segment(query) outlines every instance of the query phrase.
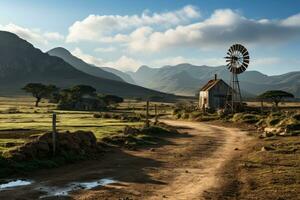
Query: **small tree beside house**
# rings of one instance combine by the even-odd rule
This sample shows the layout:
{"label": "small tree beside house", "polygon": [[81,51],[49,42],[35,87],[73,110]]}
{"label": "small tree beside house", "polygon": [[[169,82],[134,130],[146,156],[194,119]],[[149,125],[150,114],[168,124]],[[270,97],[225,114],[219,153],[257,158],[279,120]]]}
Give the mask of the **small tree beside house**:
{"label": "small tree beside house", "polygon": [[280,90],[269,90],[271,91],[267,91],[259,95],[258,98],[262,100],[260,101],[267,100],[271,100],[275,108],[275,109],[279,109],[278,108],[279,103],[283,101],[285,99],[290,98],[294,98],[294,95],[290,93]]}

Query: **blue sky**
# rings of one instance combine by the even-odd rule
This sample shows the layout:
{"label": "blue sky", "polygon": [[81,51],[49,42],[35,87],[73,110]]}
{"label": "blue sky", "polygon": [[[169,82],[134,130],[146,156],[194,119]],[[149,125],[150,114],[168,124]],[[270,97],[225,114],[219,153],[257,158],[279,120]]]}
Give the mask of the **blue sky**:
{"label": "blue sky", "polygon": [[214,66],[224,64],[224,56],[230,44],[237,42],[244,44],[249,50],[251,58],[250,70],[257,70],[270,75],[278,74],[300,70],[300,1],[263,1],[255,0],[249,1],[225,0],[221,1],[213,0],[206,1],[194,0],[187,1],[183,0],[112,0],[108,1],[84,0],[54,0],[50,1],[30,0],[2,0],[0,4],[1,13],[0,24],[0,29],[13,32],[32,43],[37,47],[45,51],[57,46],[62,46],[87,62],[101,66],[110,66],[124,71],[131,70],[136,70],[139,66],[144,64],[153,67],[160,67],[164,65],[172,65],[187,62],[198,65],[204,64]]}

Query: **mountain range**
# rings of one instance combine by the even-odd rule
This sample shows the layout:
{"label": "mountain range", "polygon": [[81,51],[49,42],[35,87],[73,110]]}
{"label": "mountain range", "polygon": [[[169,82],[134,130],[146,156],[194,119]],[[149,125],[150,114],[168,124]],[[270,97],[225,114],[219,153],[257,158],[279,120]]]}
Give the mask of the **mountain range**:
{"label": "mountain range", "polygon": [[[230,73],[225,66],[214,67],[204,66],[197,66],[184,63],[173,66],[166,66],[159,68],[151,68],[147,66],[142,66],[135,72],[128,72],[138,85],[164,92],[173,93],[179,95],[185,95],[194,96],[205,83],[211,79],[213,79],[215,74],[220,78],[224,80],[228,83],[230,80]],[[255,96],[267,90],[284,90],[293,93],[295,96],[300,97],[300,72],[292,72],[281,75],[269,76],[256,71],[252,71],[248,70],[238,76],[242,92],[246,96]]]}
{"label": "mountain range", "polygon": [[134,80],[127,74],[123,72],[113,68],[105,67],[101,67],[89,64],[85,62],[77,57],[73,55],[66,49],[62,47],[58,47],[53,49],[52,49],[47,52],[49,55],[58,57],[63,59],[63,60],[71,65],[77,69],[91,75],[99,77],[118,81],[127,82],[133,84],[135,84]]}
{"label": "mountain range", "polygon": [[[21,94],[21,88],[26,84],[30,82],[38,82],[50,84],[54,84],[60,87],[69,87],[78,84],[85,84],[93,86],[101,93],[114,94],[126,97],[137,97],[164,96],[170,98],[175,96],[168,93],[179,95],[195,96],[203,85],[211,79],[213,79],[215,74],[227,82],[230,80],[230,73],[225,66],[214,67],[204,66],[197,66],[185,63],[173,66],[168,65],[160,68],[151,68],[147,66],[142,66],[135,72],[123,72],[113,68],[95,66],[87,63],[73,55],[67,50],[61,47],[55,48],[45,53],[38,49],[28,42],[9,32],[0,31],[0,95]],[[275,76],[269,76],[256,71],[247,70],[239,76],[242,93],[246,96],[252,97],[267,90],[272,90],[276,89],[283,90],[293,93],[296,97],[300,97],[300,72],[292,72]]]}
{"label": "mountain range", "polygon": [[[156,91],[139,86],[127,83],[118,76],[104,70],[102,71],[97,69],[97,75],[91,75],[77,69],[69,63],[58,57],[49,55],[48,53],[44,53],[28,42],[20,38],[16,35],[10,32],[0,31],[0,94],[5,95],[22,94],[21,88],[28,83],[35,83],[54,84],[62,88],[70,87],[79,84],[91,85],[96,88],[98,92],[106,94],[113,94],[125,97],[142,97],[155,96],[174,97],[171,95]],[[100,77],[100,72],[107,76],[112,79]]]}

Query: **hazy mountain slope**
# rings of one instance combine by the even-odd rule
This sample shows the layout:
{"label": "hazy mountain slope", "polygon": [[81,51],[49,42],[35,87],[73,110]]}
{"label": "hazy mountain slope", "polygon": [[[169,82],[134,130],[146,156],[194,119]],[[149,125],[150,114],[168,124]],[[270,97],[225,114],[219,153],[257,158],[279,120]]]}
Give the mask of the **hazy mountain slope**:
{"label": "hazy mountain slope", "polygon": [[[229,82],[231,73],[223,66],[216,67],[202,66],[196,66],[186,63],[173,66],[165,66],[161,68],[152,68],[145,66],[143,66],[134,73],[133,71],[131,75],[136,82],[140,85],[166,92],[177,94],[184,94],[193,95],[210,79],[214,78],[214,74],[228,82]],[[276,89],[284,90],[294,93],[298,98],[300,95],[300,72],[294,72],[276,76],[268,76],[257,71],[251,71],[249,70],[239,75],[239,79],[241,87],[241,90],[249,95],[256,95],[267,90]]]}
{"label": "hazy mountain slope", "polygon": [[124,80],[125,81],[132,84],[136,84],[132,77],[130,75],[116,69],[108,67],[102,67],[100,68],[106,71],[114,74],[118,76]]}
{"label": "hazy mountain slope", "polygon": [[84,62],[84,61],[72,55],[69,51],[64,48],[60,47],[58,47],[48,51],[47,53],[52,56],[56,56],[63,59],[65,61],[77,69],[86,73],[97,77],[109,79],[119,81],[124,81],[123,79],[113,73],[107,71],[95,66],[89,64]]}
{"label": "hazy mountain slope", "polygon": [[33,45],[13,34],[8,32],[0,31],[0,94],[4,95],[21,93],[21,87],[30,82],[39,82],[49,84],[54,84],[60,87],[69,87],[78,84],[86,84],[95,87],[99,92],[109,94],[114,94],[126,97],[145,97],[153,95],[159,95],[163,96],[166,94],[138,86],[118,81],[92,76],[76,69],[62,59],[42,52],[38,49],[34,48]]}

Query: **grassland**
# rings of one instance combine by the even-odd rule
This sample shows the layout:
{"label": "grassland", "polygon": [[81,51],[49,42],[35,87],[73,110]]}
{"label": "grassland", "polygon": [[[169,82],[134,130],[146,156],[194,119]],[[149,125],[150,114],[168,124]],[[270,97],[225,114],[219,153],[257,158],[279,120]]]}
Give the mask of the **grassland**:
{"label": "grassland", "polygon": [[[34,99],[29,97],[0,97],[0,152],[12,148],[14,148],[28,140],[33,136],[39,134],[52,130],[52,114],[53,112],[57,113],[57,131],[75,131],[79,130],[88,131],[92,131],[98,139],[102,138],[109,135],[113,135],[122,132],[125,126],[141,127],[144,124],[143,119],[140,121],[131,122],[126,120],[114,119],[95,118],[94,115],[100,112],[80,111],[70,111],[56,110],[56,105],[43,100],[38,108],[34,107]],[[132,101],[128,100],[118,106],[111,112],[105,112],[109,114],[123,113],[130,114],[145,115],[145,102]],[[170,105],[166,104],[160,104],[156,103],[160,108],[160,114],[165,114],[169,112]],[[150,115],[154,115],[154,103],[150,104],[150,108],[151,106]]]}

